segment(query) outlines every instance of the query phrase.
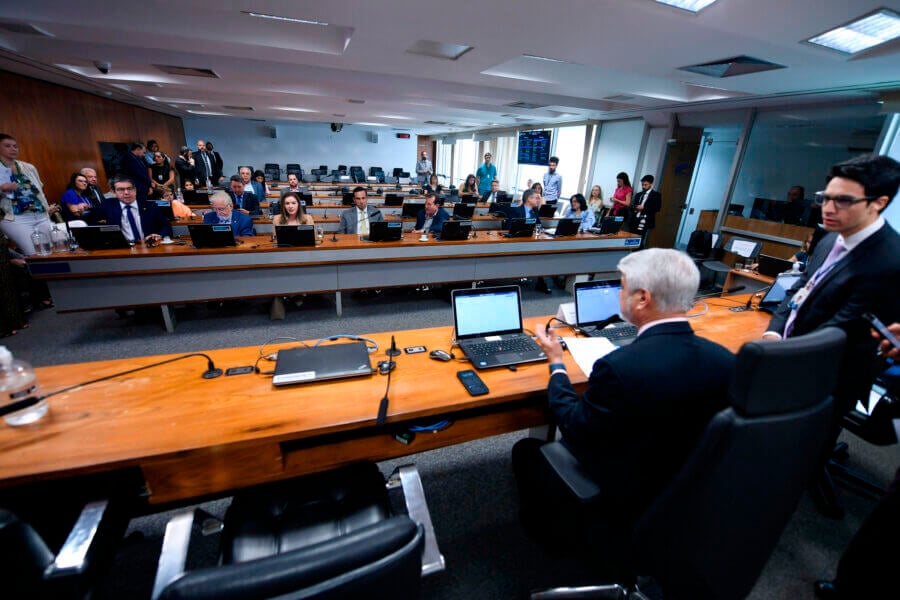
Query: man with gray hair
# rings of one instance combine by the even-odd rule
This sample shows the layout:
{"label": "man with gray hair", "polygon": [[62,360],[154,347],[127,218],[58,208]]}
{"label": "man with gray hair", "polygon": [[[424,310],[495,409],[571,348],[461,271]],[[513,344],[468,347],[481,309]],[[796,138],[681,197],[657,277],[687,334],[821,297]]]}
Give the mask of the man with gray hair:
{"label": "man with gray hair", "polygon": [[650,249],[629,254],[618,263],[622,286],[619,298],[621,316],[639,328],[638,338],[631,344],[620,348],[595,361],[585,392],[579,395],[570,382],[559,341],[541,325],[536,326],[537,341],[550,361],[549,408],[562,433],[563,443],[602,489],[600,503],[587,508],[580,504],[543,460],[540,448],[544,442],[534,438],[521,439],[512,450],[513,467],[519,488],[522,522],[529,534],[545,542],[566,542],[577,531],[587,509],[595,516],[609,515],[613,534],[625,532],[673,478],[691,452],[712,415],[727,406],[727,392],[734,366],[734,355],[725,348],[695,335],[686,317],[699,284],[699,272],[687,254],[671,249]]}
{"label": "man with gray hair", "polygon": [[233,210],[233,203],[231,197],[222,190],[216,192],[211,196],[210,203],[213,210],[205,214],[203,219],[203,223],[208,224],[227,224],[231,226],[233,233],[235,237],[241,237],[254,235],[252,219],[248,216],[241,212]]}

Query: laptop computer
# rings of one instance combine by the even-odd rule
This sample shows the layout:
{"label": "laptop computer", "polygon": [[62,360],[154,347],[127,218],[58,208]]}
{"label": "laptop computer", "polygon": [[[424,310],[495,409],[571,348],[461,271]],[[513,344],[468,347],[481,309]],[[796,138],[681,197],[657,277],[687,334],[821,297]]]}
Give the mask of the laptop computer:
{"label": "laptop computer", "polygon": [[504,218],[509,218],[512,210],[512,205],[509,203],[494,202],[489,205],[488,213],[495,216],[501,216]]}
{"label": "laptop computer", "polygon": [[131,245],[122,232],[120,226],[116,225],[103,225],[99,226],[73,227],[70,230],[81,248],[88,250],[98,250],[107,249],[126,248]]}
{"label": "laptop computer", "polygon": [[476,204],[480,199],[479,195],[473,194],[464,194],[459,196],[460,202],[471,204]]}
{"label": "laptop computer", "polygon": [[456,341],[475,369],[483,369],[532,362],[544,361],[548,358],[531,337],[524,332],[522,325],[520,291],[518,286],[502,286],[490,288],[469,288],[452,290],[451,295]]}
{"label": "laptop computer", "polygon": [[420,210],[424,209],[424,201],[417,202],[405,201],[402,206],[401,218],[416,218]]}
{"label": "laptop computer", "polygon": [[156,203],[163,215],[170,221],[175,221],[176,219],[173,211],[172,202],[165,200],[157,200]]}
{"label": "laptop computer", "polygon": [[573,236],[577,234],[581,223],[581,218],[565,218],[558,220],[556,228],[547,230],[544,232],[548,235],[555,237],[560,237]]}
{"label": "laptop computer", "polygon": [[759,274],[771,277],[775,277],[784,272],[792,269],[794,263],[789,260],[767,255],[761,254],[757,257],[758,269]]}
{"label": "laptop computer", "polygon": [[397,206],[402,206],[404,198],[403,195],[391,193],[386,193],[384,199],[384,205],[396,207]]}
{"label": "laptop computer", "polygon": [[532,237],[537,223],[537,220],[533,218],[521,218],[518,217],[509,219],[509,229],[501,234],[502,236],[511,238],[526,237]]}
{"label": "laptop computer", "polygon": [[556,212],[556,208],[555,204],[545,204],[539,207],[539,217],[544,218],[553,218]]}
{"label": "laptop computer", "polygon": [[399,241],[402,237],[402,223],[398,221],[378,221],[369,223],[370,230],[369,235],[363,239],[371,242],[394,241]]}
{"label": "laptop computer", "polygon": [[624,216],[607,216],[602,219],[600,227],[594,227],[590,229],[590,232],[598,235],[610,235],[618,233],[624,224]]}
{"label": "laptop computer", "polygon": [[207,204],[209,203],[209,197],[206,193],[201,194],[195,190],[182,190],[182,194],[183,200],[186,205]]}
{"label": "laptop computer", "polygon": [[454,206],[452,216],[453,219],[458,220],[468,220],[472,218],[474,214],[475,206],[474,204],[465,204],[458,201]]}
{"label": "laptop computer", "polygon": [[620,306],[619,301],[620,282],[615,280],[601,281],[577,282],[574,287],[576,318],[576,325],[582,332],[591,337],[604,337],[610,340],[616,346],[628,345],[636,339],[638,331],[638,327],[622,321],[619,315]]}
{"label": "laptop computer", "polygon": [[275,227],[276,238],[279,245],[296,246],[316,246],[315,225],[279,225]]}
{"label": "laptop computer", "polygon": [[213,248],[235,246],[237,245],[231,226],[226,224],[189,224],[188,228],[192,243],[195,248]]}
{"label": "laptop computer", "polygon": [[279,386],[320,381],[332,379],[372,375],[372,369],[365,341],[339,344],[295,348],[278,351],[277,362],[272,380],[273,386]]}
{"label": "laptop computer", "polygon": [[788,290],[802,277],[802,273],[792,271],[788,273],[783,273],[777,276],[775,281],[760,301],[757,309],[773,313],[785,297]]}
{"label": "laptop computer", "polygon": [[437,239],[444,241],[467,240],[472,228],[472,220],[457,220],[453,221],[449,220],[443,223],[441,231]]}

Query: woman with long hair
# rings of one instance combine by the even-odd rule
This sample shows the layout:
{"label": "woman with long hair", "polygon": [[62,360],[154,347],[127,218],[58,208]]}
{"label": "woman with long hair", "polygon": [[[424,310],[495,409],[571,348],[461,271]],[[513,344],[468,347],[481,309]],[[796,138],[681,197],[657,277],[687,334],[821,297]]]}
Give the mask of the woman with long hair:
{"label": "woman with long hair", "polygon": [[610,199],[613,204],[609,214],[613,216],[621,216],[625,217],[627,222],[629,208],[631,204],[633,191],[629,177],[624,171],[617,174],[617,187],[613,195]]}
{"label": "woman with long hair", "polygon": [[306,213],[302,206],[299,194],[295,192],[286,192],[281,201],[280,214],[276,215],[273,220],[273,225],[314,225],[314,220],[312,216]]}
{"label": "woman with long hair", "polygon": [[466,178],[459,191],[459,195],[472,195],[470,194],[478,195],[478,188],[476,184],[476,179],[474,174],[469,174]]}

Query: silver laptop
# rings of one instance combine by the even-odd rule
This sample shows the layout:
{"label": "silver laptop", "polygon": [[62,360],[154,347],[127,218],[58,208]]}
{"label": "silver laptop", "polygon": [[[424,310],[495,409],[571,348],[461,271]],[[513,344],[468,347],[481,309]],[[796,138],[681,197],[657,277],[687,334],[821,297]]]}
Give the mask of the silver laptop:
{"label": "silver laptop", "polygon": [[472,288],[452,290],[452,302],[456,339],[461,349],[476,369],[484,369],[547,360],[546,355],[528,334],[523,331],[521,312],[520,290],[518,286],[501,286],[490,288]]}
{"label": "silver laptop", "polygon": [[315,382],[324,380],[371,375],[372,371],[369,355],[365,342],[353,342],[312,347],[301,347],[279,351],[272,383],[276,386]]}
{"label": "silver laptop", "polygon": [[582,332],[591,337],[605,337],[618,346],[623,346],[631,343],[636,339],[638,330],[636,326],[622,321],[619,315],[620,307],[619,300],[620,282],[616,280],[577,282],[574,287],[576,315],[576,325]]}

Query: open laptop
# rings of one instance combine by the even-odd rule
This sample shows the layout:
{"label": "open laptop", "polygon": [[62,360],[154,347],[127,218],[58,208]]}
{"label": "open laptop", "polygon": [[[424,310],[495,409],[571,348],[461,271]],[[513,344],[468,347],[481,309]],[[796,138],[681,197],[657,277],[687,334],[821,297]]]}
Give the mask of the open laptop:
{"label": "open laptop", "polygon": [[598,235],[610,235],[618,233],[624,224],[624,216],[606,216],[601,221],[600,227],[594,227],[590,229],[590,232]]}
{"label": "open laptop", "polygon": [[176,220],[171,202],[166,200],[157,200],[156,202],[158,207],[167,220],[172,221]]}
{"label": "open laptop", "polygon": [[192,243],[195,248],[213,248],[235,246],[237,245],[231,226],[227,224],[188,224],[188,228]]}
{"label": "open laptop", "polygon": [[522,325],[520,291],[518,286],[501,286],[490,288],[469,288],[453,290],[451,294],[456,339],[460,348],[477,370],[547,360],[546,355],[528,334],[524,332]]}
{"label": "open laptop", "polygon": [[793,272],[783,273],[777,276],[775,281],[760,301],[757,309],[773,313],[785,297],[787,291],[802,277],[802,273]]}
{"label": "open laptop", "polygon": [[489,214],[496,216],[501,216],[504,218],[509,218],[512,210],[512,205],[509,203],[495,202],[490,204],[488,211]]}
{"label": "open laptop", "polygon": [[331,379],[372,375],[372,370],[369,355],[365,342],[354,342],[311,347],[301,347],[278,351],[277,361],[272,381],[273,385],[280,386],[301,383],[307,383]]}
{"label": "open laptop", "polygon": [[453,208],[452,218],[456,220],[468,220],[472,218],[474,214],[475,206],[474,204],[468,204],[457,202]]}
{"label": "open laptop", "polygon": [[81,248],[88,250],[100,250],[107,249],[126,248],[131,245],[122,232],[120,226],[116,225],[103,225],[99,226],[73,227],[70,230]]}
{"label": "open laptop", "polygon": [[378,221],[369,223],[370,230],[369,235],[363,239],[371,242],[394,241],[399,241],[402,237],[402,223],[399,221]]}
{"label": "open laptop", "polygon": [[501,234],[502,236],[511,238],[528,237],[532,237],[537,223],[537,220],[533,218],[523,218],[518,217],[509,219],[509,229]]}
{"label": "open laptop", "polygon": [[470,233],[472,228],[472,220],[448,220],[443,223],[441,231],[437,239],[443,241],[449,241],[464,240],[468,239]]}
{"label": "open laptop", "polygon": [[209,204],[209,198],[207,194],[201,194],[195,190],[182,190],[182,194],[183,200],[186,205]]}
{"label": "open laptop", "polygon": [[384,199],[384,205],[394,207],[403,205],[404,196],[400,194],[390,193],[386,193]]}
{"label": "open laptop", "polygon": [[556,212],[556,208],[555,204],[545,204],[539,207],[539,217],[548,219],[554,217]]}
{"label": "open laptop", "polygon": [[476,204],[480,199],[479,195],[473,194],[464,194],[459,196],[460,202],[471,204]]}
{"label": "open laptop", "polygon": [[316,246],[315,225],[277,225],[275,228],[276,237],[278,245],[297,246]]}
{"label": "open laptop", "polygon": [[789,260],[767,255],[761,254],[757,257],[758,269],[759,274],[771,277],[775,277],[784,272],[792,269],[794,263]]}
{"label": "open laptop", "polygon": [[581,223],[581,218],[565,218],[557,220],[557,227],[545,231],[546,234],[555,237],[562,237],[573,236],[577,234]]}
{"label": "open laptop", "polygon": [[582,332],[591,337],[604,337],[610,340],[616,346],[628,345],[636,339],[638,331],[637,327],[628,323],[621,321],[619,314],[620,307],[619,300],[620,282],[615,279],[605,281],[597,281],[577,282],[574,287],[576,318],[576,325]]}
{"label": "open laptop", "polygon": [[417,202],[407,201],[403,203],[402,208],[401,218],[416,218],[420,210],[424,209],[424,201]]}

